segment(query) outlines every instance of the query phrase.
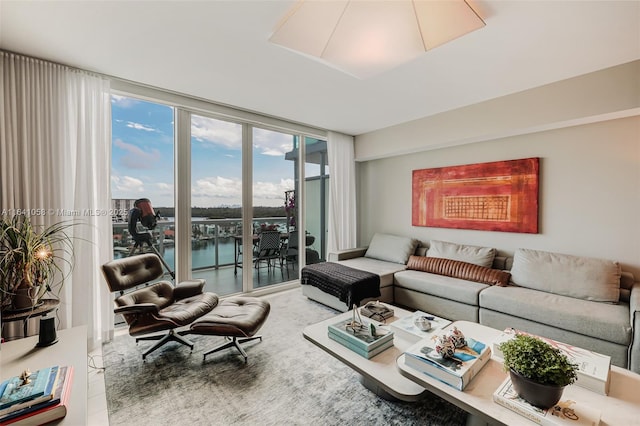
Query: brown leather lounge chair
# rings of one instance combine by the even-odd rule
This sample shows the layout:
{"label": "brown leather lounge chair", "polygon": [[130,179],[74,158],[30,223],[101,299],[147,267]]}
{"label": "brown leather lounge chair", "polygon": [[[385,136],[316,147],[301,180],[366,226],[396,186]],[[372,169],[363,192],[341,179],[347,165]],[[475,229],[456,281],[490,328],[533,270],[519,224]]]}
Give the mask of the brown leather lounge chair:
{"label": "brown leather lounge chair", "polygon": [[189,346],[193,350],[194,344],[174,331],[177,328],[188,325],[211,311],[218,304],[218,296],[213,293],[203,293],[204,280],[195,280],[178,283],[175,287],[167,281],[159,281],[142,288],[125,293],[129,289],[160,278],[163,274],[162,263],[157,255],[149,253],[114,260],[103,265],[102,270],[111,292],[116,292],[120,294],[115,300],[116,307],[113,313],[122,314],[129,327],[129,335],[138,336],[169,330],[167,334],[154,335],[136,338],[136,343],[140,340],[160,340],[143,354],[143,360],[149,354],[168,342],[173,341]]}

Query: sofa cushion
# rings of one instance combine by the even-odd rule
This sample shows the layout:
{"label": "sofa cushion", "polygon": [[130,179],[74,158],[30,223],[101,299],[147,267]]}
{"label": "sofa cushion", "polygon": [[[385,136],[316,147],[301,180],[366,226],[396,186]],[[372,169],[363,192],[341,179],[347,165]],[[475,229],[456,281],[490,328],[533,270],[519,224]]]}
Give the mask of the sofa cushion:
{"label": "sofa cushion", "polygon": [[624,345],[629,345],[631,341],[631,331],[629,325],[629,307],[626,303],[618,305],[594,302],[515,286],[502,287],[492,286],[482,291],[480,295],[480,308],[488,309],[516,317],[570,331],[587,336],[603,338],[608,341]]}
{"label": "sofa cushion", "polygon": [[620,266],[617,262],[601,259],[582,257],[528,249],[519,249],[515,251],[513,266],[511,270],[513,284],[520,286],[571,297],[593,301],[618,303],[620,294],[620,279],[621,271]]}
{"label": "sofa cushion", "polygon": [[365,257],[361,257],[335,262],[352,268],[374,273],[380,276],[380,287],[382,288],[393,284],[393,277],[394,273],[406,269],[405,265],[393,262],[389,262]]}
{"label": "sofa cushion", "polygon": [[405,270],[394,274],[394,286],[404,288],[470,305],[478,306],[480,292],[489,287],[488,285],[460,279],[424,272],[412,270]]}
{"label": "sofa cushion", "polygon": [[419,241],[412,238],[380,233],[375,233],[364,256],[370,258],[397,263],[406,264],[410,255],[414,254]]}
{"label": "sofa cushion", "polygon": [[456,260],[470,263],[489,268],[491,268],[496,252],[495,248],[466,245],[462,245],[443,241],[431,240],[429,249],[427,251],[427,256],[432,257]]}
{"label": "sofa cushion", "polygon": [[509,284],[510,277],[510,273],[505,271],[488,268],[474,264],[455,260],[432,257],[426,257],[413,255],[408,258],[407,269],[415,270],[437,274],[491,285],[496,285],[505,286]]}

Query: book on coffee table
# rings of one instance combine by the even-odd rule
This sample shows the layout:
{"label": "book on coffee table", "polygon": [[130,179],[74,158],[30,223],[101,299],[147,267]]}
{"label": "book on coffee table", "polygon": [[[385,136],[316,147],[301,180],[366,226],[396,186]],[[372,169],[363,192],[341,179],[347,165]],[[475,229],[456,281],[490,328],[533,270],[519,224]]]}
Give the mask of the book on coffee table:
{"label": "book on coffee table", "polygon": [[453,358],[444,358],[435,351],[437,336],[429,338],[420,340],[405,351],[405,361],[406,365],[443,382],[459,390],[463,390],[473,378],[488,361],[491,356],[491,348],[482,342],[466,337],[467,346],[456,349]]}
{"label": "book on coffee table", "polygon": [[387,342],[380,345],[370,350],[366,350],[361,347],[355,345],[350,341],[344,338],[339,335],[329,332],[329,338],[339,343],[358,354],[368,359],[372,358],[380,353],[393,346],[393,340],[388,340]]}
{"label": "book on coffee table", "polygon": [[[429,338],[438,333],[443,328],[452,322],[448,320],[422,311],[416,311],[411,315],[405,316],[389,324],[390,329],[399,336],[400,336],[412,342],[416,342],[422,339]],[[426,331],[419,329],[415,324],[416,319],[421,317],[426,317],[431,323],[432,327],[430,330]]]}
{"label": "book on coffee table", "polygon": [[610,380],[610,372],[611,360],[609,356],[547,338],[535,335],[511,328],[507,328],[503,332],[500,337],[493,342],[493,352],[497,357],[502,358],[502,353],[499,348],[500,344],[512,338],[517,334],[527,334],[538,338],[546,342],[559,349],[569,358],[572,363],[578,364],[579,368],[575,384],[579,386],[604,395],[608,395]]}
{"label": "book on coffee table", "polygon": [[[393,344],[393,339],[394,335],[391,331],[380,328],[380,324],[369,320],[361,320],[362,327],[351,327],[352,318],[328,326],[329,338],[333,334],[350,343],[351,345],[367,352],[371,351],[378,347],[389,343]],[[375,335],[372,331],[371,327],[372,323],[375,329]]]}
{"label": "book on coffee table", "polygon": [[530,404],[519,396],[513,388],[511,380],[508,376],[493,394],[493,401],[538,424],[543,425],[555,426],[559,425],[596,426],[600,424],[601,411],[596,408],[573,401],[569,400],[560,400],[557,405],[548,409],[543,409]]}

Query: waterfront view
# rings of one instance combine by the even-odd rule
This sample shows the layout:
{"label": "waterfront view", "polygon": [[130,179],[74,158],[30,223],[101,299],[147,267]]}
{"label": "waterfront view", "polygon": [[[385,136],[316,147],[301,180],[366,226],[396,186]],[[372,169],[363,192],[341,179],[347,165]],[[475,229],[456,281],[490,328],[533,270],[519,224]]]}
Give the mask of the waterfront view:
{"label": "waterfront view", "polygon": [[[192,221],[192,270],[234,265],[235,259],[235,235],[242,235],[240,219],[209,219],[194,217]],[[175,223],[172,218],[157,221],[157,226],[152,232],[154,245],[170,267],[175,270],[175,257],[174,236]],[[114,259],[128,256],[133,247],[134,242],[127,229],[127,222],[114,222],[113,229]],[[258,233],[261,227],[267,226],[277,229],[282,233],[287,233],[286,218],[281,217],[254,218],[254,228],[251,233]],[[141,226],[139,226],[139,232],[145,232]]]}
{"label": "waterfront view", "polygon": [[[288,243],[288,233],[295,230],[307,235],[307,249],[313,262],[324,259],[326,240],[326,217],[328,202],[328,170],[326,141],[291,130],[259,125],[217,115],[215,111],[200,110],[196,113],[181,106],[116,94],[111,96],[112,112],[112,141],[111,186],[114,210],[124,214],[114,218],[113,229],[114,258],[129,256],[134,243],[128,230],[126,212],[130,211],[136,199],[147,198],[162,218],[151,232],[154,246],[173,272],[176,265],[191,264],[191,276],[206,277],[209,289],[222,295],[240,292],[250,292],[257,287],[279,283],[297,278],[299,256],[288,257],[288,265],[296,274],[274,274],[273,259],[268,266],[253,268],[252,279],[243,279],[243,269],[236,266],[236,253],[241,242],[235,237],[243,234],[241,214],[250,214],[252,218],[251,234],[257,234],[263,229],[276,229],[282,233],[282,248]],[[176,232],[190,233],[192,251],[175,251]],[[179,212],[191,217],[191,221],[175,223],[174,207],[177,202],[187,202],[191,213]],[[242,247],[248,262],[254,247]],[[139,224],[138,233],[149,231]],[[247,193],[252,193],[251,199],[242,196]]]}

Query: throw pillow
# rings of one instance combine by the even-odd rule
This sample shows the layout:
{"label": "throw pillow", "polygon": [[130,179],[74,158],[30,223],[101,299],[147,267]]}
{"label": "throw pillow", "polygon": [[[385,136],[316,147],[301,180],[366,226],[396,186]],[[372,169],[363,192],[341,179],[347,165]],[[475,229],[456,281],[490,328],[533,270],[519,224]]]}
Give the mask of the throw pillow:
{"label": "throw pillow", "polygon": [[415,251],[418,244],[417,240],[407,237],[403,237],[389,234],[375,233],[364,256],[370,258],[397,263],[406,264],[408,259]]}
{"label": "throw pillow", "polygon": [[441,275],[492,285],[505,286],[509,284],[511,274],[506,271],[488,268],[471,263],[442,258],[415,256],[411,255],[406,268]]}
{"label": "throw pillow", "polygon": [[443,241],[431,240],[429,248],[427,252],[427,257],[432,257],[456,260],[474,264],[488,268],[492,267],[494,258],[496,254],[496,249],[492,248],[467,245],[462,245]]}
{"label": "throw pillow", "polygon": [[618,303],[620,295],[620,283],[621,269],[619,263],[608,260],[584,257],[527,249],[518,249],[515,253],[511,271],[513,283],[520,286],[556,294],[592,301]]}

